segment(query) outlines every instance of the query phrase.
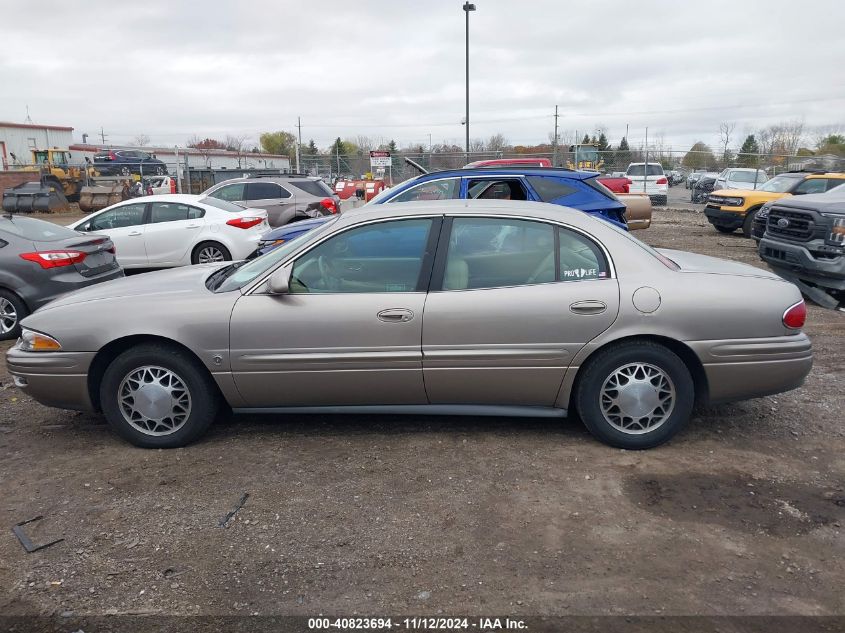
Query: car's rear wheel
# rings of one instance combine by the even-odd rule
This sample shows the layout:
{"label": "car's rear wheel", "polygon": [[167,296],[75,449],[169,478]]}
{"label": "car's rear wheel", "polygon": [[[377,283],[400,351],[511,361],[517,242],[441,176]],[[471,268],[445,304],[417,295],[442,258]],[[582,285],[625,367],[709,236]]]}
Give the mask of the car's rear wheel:
{"label": "car's rear wheel", "polygon": [[231,254],[227,248],[220,244],[215,242],[204,242],[197,245],[192,252],[191,258],[192,264],[200,264],[213,263],[232,260]]}
{"label": "car's rear wheel", "polygon": [[735,228],[727,227],[726,226],[714,225],[714,227],[717,231],[721,233],[728,234],[735,232]]}
{"label": "car's rear wheel", "polygon": [[220,407],[220,396],[211,378],[198,361],[180,349],[163,344],[144,344],[130,349],[113,360],[106,370],[100,388],[101,406],[107,420],[117,434],[137,446],[148,448],[173,448],[187,445],[200,437],[213,421]]}
{"label": "car's rear wheel", "polygon": [[612,446],[628,449],[645,449],[660,445],[675,435],[688,422],[695,399],[694,383],[687,367],[675,353],[661,345],[644,341],[632,341],[607,348],[588,361],[578,382],[575,397],[577,410],[588,429],[595,437]]}
{"label": "car's rear wheel", "polygon": [[157,166],[155,169],[155,174],[160,176],[166,174],[166,169],[162,166]]}
{"label": "car's rear wheel", "polygon": [[16,338],[20,335],[21,328],[20,321],[29,314],[26,304],[15,294],[6,290],[0,289],[0,340],[6,340]]}
{"label": "car's rear wheel", "polygon": [[124,166],[120,168],[119,173],[121,175],[125,176],[129,176],[131,175],[131,171],[129,167],[128,166]]}

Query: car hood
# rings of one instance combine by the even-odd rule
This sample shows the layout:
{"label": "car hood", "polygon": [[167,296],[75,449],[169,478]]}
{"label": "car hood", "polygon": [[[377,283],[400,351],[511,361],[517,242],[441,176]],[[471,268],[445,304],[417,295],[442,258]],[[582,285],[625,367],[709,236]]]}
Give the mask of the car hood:
{"label": "car hood", "polygon": [[42,308],[38,312],[48,311],[57,308],[75,304],[105,300],[119,300],[125,298],[133,298],[172,295],[184,295],[190,293],[209,293],[204,283],[209,273],[229,263],[215,263],[202,265],[189,266],[125,277],[91,286],[62,295]]}
{"label": "car hood", "polygon": [[780,277],[773,272],[755,267],[750,265],[709,256],[682,251],[661,248],[656,250],[677,264],[683,273],[699,273],[720,274],[771,279],[783,281]]}
{"label": "car hood", "polygon": [[778,202],[778,206],[784,206],[794,208],[810,208],[822,212],[845,214],[845,195],[834,195],[828,191],[828,193],[791,196]]}
{"label": "car hood", "polygon": [[719,196],[721,195],[731,197],[744,197],[753,196],[756,198],[764,200],[773,200],[790,194],[781,193],[765,192],[758,189],[757,190],[747,189],[721,189],[712,191],[711,195]]}

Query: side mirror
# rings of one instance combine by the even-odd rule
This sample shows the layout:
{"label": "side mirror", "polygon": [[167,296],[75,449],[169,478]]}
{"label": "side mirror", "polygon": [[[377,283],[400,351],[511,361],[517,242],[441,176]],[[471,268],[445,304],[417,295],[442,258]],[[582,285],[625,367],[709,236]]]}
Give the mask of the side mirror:
{"label": "side mirror", "polygon": [[284,295],[289,293],[290,287],[290,280],[292,272],[292,264],[289,264],[275,271],[270,277],[268,281],[268,289],[271,295]]}

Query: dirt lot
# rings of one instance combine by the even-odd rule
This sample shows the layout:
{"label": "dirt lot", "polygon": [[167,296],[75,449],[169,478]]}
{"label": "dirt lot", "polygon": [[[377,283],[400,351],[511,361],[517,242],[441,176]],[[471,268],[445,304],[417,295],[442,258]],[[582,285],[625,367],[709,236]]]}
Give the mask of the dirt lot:
{"label": "dirt lot", "polygon": [[[808,328],[816,350],[816,364],[804,388],[787,394],[697,411],[688,429],[665,447],[645,452],[618,451],[596,443],[577,423],[540,420],[401,417],[244,417],[216,426],[205,440],[184,450],[154,451],[133,448],[112,435],[99,417],[45,409],[17,392],[0,362],[0,535],[0,614],[154,614],[440,614],[845,615],[845,430],[842,425],[845,384],[845,315],[811,307]],[[659,210],[655,226],[639,235],[653,245],[690,250],[759,264],[752,241],[713,232],[701,214]],[[27,555],[8,528],[37,514],[46,518],[26,528],[35,542],[64,537],[64,542]],[[226,528],[219,523],[246,492],[250,496]]]}

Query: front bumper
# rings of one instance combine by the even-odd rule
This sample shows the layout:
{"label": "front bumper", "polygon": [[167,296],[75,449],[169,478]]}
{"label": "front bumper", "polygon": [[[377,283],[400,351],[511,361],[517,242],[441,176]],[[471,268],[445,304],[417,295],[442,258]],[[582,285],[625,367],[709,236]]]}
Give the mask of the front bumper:
{"label": "front bumper", "polygon": [[94,406],[91,400],[88,385],[88,371],[95,354],[94,352],[27,352],[22,350],[16,345],[7,351],[6,360],[7,368],[17,386],[25,393],[45,406],[83,411],[94,411]]}
{"label": "front bumper", "polygon": [[845,290],[845,256],[829,257],[818,259],[803,245],[780,240],[776,240],[763,236],[759,244],[759,254],[775,271],[788,279],[794,278],[833,290]]}
{"label": "front bumper", "polygon": [[799,387],[811,370],[813,362],[812,345],[807,335],[802,332],[794,335],[753,339],[695,341],[687,342],[701,361],[707,378],[709,402],[716,403],[760,397],[783,392]]}
{"label": "front bumper", "polygon": [[739,229],[743,224],[745,219],[746,211],[736,207],[735,210],[724,210],[722,207],[713,205],[708,203],[704,210],[705,215],[713,226],[718,226],[730,229]]}

